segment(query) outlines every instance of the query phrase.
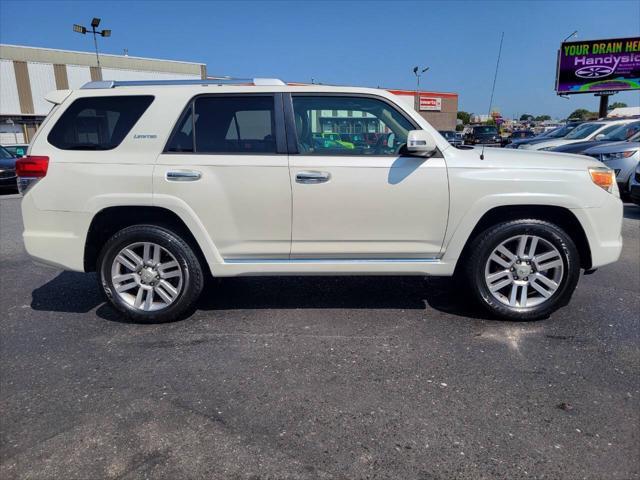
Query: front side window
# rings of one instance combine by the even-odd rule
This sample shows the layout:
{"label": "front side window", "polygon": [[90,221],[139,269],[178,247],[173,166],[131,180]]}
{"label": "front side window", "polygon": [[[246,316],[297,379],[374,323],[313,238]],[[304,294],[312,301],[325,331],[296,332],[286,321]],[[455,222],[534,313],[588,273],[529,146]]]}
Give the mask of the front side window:
{"label": "front side window", "polygon": [[[195,142],[195,149],[197,153],[210,153],[253,154],[276,153],[274,102],[273,96],[245,96],[240,97],[224,96],[200,97],[196,99],[193,106]],[[188,124],[189,120],[185,120],[185,125],[177,132],[185,139],[184,143],[188,145],[188,138],[191,134]]]}
{"label": "front side window", "polygon": [[406,144],[408,132],[415,128],[409,120],[389,104],[374,98],[366,97],[294,95],[293,100],[293,107],[299,153],[303,155],[397,155],[402,147]]}
{"label": "front side window", "polygon": [[48,142],[59,149],[68,150],[109,150],[118,146],[153,101],[153,96],[110,96],[106,97],[86,97],[75,100],[62,115],[48,135]]}

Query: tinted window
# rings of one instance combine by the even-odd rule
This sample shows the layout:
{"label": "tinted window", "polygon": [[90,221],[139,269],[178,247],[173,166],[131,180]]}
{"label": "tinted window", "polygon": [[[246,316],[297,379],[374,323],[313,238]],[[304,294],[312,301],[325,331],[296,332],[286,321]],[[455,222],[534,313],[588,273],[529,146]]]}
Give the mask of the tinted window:
{"label": "tinted window", "polygon": [[167,146],[166,151],[173,152],[194,152],[193,137],[193,117],[192,106],[190,106],[180,119],[175,129],[172,137]]}
{"label": "tinted window", "polygon": [[[245,95],[241,97],[198,97],[194,103],[195,145],[197,153],[276,153],[274,106],[274,100],[272,96],[251,96]],[[185,131],[186,136],[191,132]]]}
{"label": "tinted window", "polygon": [[49,143],[60,149],[69,150],[108,150],[117,147],[149,106],[153,100],[153,96],[113,96],[109,97],[88,97],[79,99],[73,102],[62,115],[48,136]]}
{"label": "tinted window", "polygon": [[[363,97],[329,96],[293,96],[293,107],[299,153],[305,155],[397,155],[401,147],[406,144],[408,132],[414,128],[411,122],[388,103],[373,98]],[[356,134],[362,141],[355,141],[351,134]]]}
{"label": "tinted window", "polygon": [[482,126],[480,127],[474,127],[474,132],[475,134],[486,135],[497,135],[497,129],[494,127],[486,126]]}

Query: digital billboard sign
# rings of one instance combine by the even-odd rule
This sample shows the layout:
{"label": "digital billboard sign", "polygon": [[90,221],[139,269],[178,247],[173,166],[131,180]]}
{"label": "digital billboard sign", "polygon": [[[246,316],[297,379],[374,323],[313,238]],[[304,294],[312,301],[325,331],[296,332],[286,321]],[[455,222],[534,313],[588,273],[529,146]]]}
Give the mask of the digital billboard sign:
{"label": "digital billboard sign", "polygon": [[640,37],[623,38],[599,40],[577,41],[562,43],[558,56],[556,90],[560,94],[595,93],[605,91],[620,91],[640,89]]}

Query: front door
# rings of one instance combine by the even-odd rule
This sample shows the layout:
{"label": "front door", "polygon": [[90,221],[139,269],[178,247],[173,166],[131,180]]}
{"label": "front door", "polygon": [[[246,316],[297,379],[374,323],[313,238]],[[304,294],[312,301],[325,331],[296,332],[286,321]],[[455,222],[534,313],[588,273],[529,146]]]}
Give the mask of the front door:
{"label": "front door", "polygon": [[221,256],[226,260],[273,259],[289,259],[291,231],[291,189],[283,124],[282,95],[243,94],[239,95],[206,95],[195,98],[180,119],[164,152],[159,156],[154,173],[154,198],[161,205],[164,196],[172,197],[202,223]]}
{"label": "front door", "polygon": [[[448,215],[448,185],[445,161],[440,155],[429,158],[405,156],[400,153],[409,130],[419,128],[387,100],[380,97],[344,95],[294,94],[292,98],[298,153],[290,155],[290,166],[293,200],[291,259],[421,259],[437,257],[441,251]],[[367,135],[343,134],[339,131],[365,131]]]}

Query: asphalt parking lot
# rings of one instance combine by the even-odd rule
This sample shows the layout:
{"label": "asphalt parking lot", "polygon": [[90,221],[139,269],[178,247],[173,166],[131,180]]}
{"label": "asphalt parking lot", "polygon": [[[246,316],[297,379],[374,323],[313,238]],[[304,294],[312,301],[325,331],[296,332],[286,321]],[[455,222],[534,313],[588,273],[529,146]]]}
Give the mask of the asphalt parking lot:
{"label": "asphalt parking lot", "polygon": [[177,323],[153,326],[124,323],[101,301],[94,275],[58,271],[33,265],[22,248],[19,197],[0,197],[0,433],[0,479],[197,479],[395,479],[504,478],[631,479],[640,476],[640,208],[626,205],[624,228],[625,245],[621,261],[582,278],[571,304],[546,320],[528,323],[493,321],[467,302],[448,280],[411,277],[246,278],[211,281],[194,316]]}

